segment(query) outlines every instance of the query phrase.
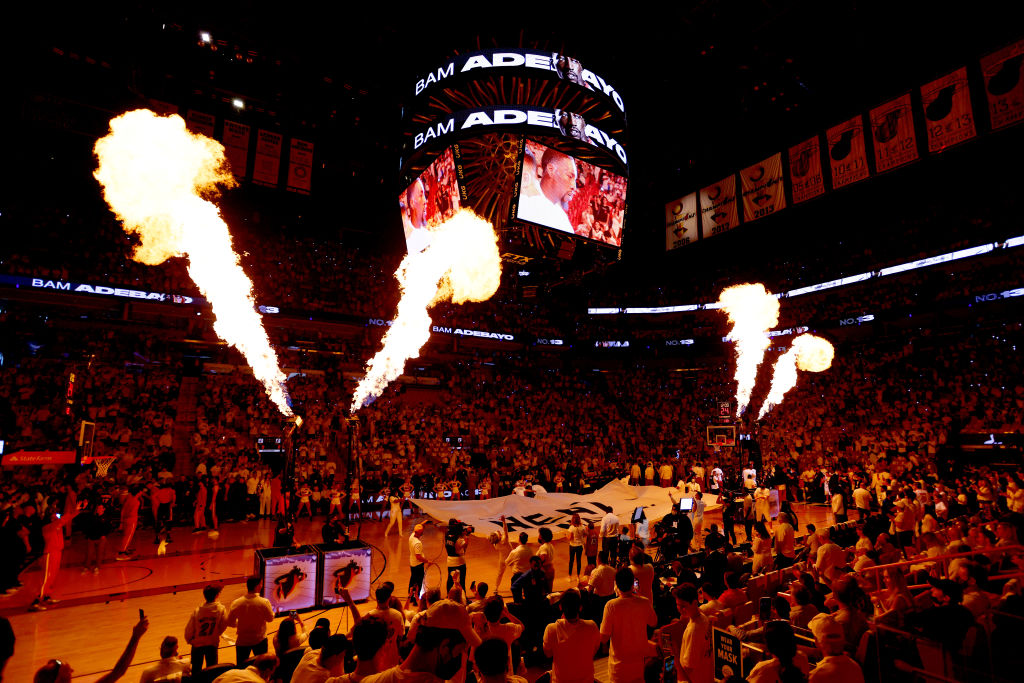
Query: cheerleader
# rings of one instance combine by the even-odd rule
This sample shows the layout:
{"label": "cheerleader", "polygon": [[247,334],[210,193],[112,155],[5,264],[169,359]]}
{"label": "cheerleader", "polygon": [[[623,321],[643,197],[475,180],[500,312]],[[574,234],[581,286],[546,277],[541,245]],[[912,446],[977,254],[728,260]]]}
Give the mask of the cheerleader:
{"label": "cheerleader", "polygon": [[564,487],[565,477],[560,470],[554,477],[553,481],[554,485],[554,490],[559,493],[564,491]]}
{"label": "cheerleader", "polygon": [[313,516],[310,503],[311,490],[307,483],[304,482],[298,489],[297,494],[299,497],[299,504],[296,514],[296,518],[300,517],[303,508],[306,509],[311,520]]}
{"label": "cheerleader", "polygon": [[406,476],[403,483],[400,487],[401,500],[403,509],[408,506],[412,515],[412,505],[411,501],[415,488],[411,481],[410,477]]}
{"label": "cheerleader", "polygon": [[[378,521],[382,523],[385,508],[392,494],[391,489],[386,486],[380,490],[375,498],[375,499],[380,501],[378,511]],[[372,510],[371,512],[371,520],[372,518]]]}
{"label": "cheerleader", "polygon": [[342,493],[339,487],[333,484],[327,494],[329,498],[329,511],[328,516],[336,515],[340,515],[342,511]]}
{"label": "cheerleader", "polygon": [[401,538],[403,534],[403,517],[402,504],[403,500],[401,496],[396,494],[399,492],[389,493],[387,499],[390,504],[389,517],[389,523],[383,536],[387,537],[391,529],[395,524],[397,519],[398,529],[398,536]]}
{"label": "cheerleader", "polygon": [[361,499],[361,493],[362,489],[358,477],[354,477],[351,481],[349,487],[349,500],[348,519],[351,520],[354,507],[357,512],[358,516],[362,518]]}
{"label": "cheerleader", "polygon": [[491,490],[491,481],[489,476],[485,476],[478,484],[479,492],[479,500],[485,500],[490,498]]}

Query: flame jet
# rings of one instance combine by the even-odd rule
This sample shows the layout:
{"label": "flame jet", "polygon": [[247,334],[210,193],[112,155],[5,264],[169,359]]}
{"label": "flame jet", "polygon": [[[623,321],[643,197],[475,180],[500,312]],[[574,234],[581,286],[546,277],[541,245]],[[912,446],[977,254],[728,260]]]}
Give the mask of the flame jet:
{"label": "flame jet", "polygon": [[830,368],[834,357],[834,347],[829,341],[817,336],[803,333],[794,339],[790,349],[778,358],[774,367],[771,388],[760,409],[758,420],[765,416],[773,407],[781,403],[786,393],[797,384],[797,370],[813,372],[821,372]]}
{"label": "flame jet", "polygon": [[389,383],[401,375],[408,359],[417,357],[430,336],[432,323],[428,309],[439,302],[449,300],[456,304],[472,301],[486,301],[496,292],[500,283],[501,261],[497,244],[497,236],[491,224],[468,209],[462,209],[432,230],[430,245],[422,251],[407,254],[395,274],[399,282],[401,294],[396,317],[383,339],[383,348],[368,361],[365,375],[356,388],[349,413],[354,413],[380,395]]}
{"label": "flame jet", "polygon": [[286,416],[292,415],[283,373],[255,307],[251,282],[240,266],[228,228],[212,200],[219,196],[218,186],[231,187],[236,184],[225,161],[224,147],[214,140],[188,131],[182,118],[176,115],[162,117],[142,108],[122,115],[110,121],[110,133],[96,142],[94,151],[99,163],[94,175],[102,187],[105,199],[128,233],[137,233],[141,241],[132,258],[147,265],[157,265],[172,257],[188,256],[188,272],[202,294],[210,301],[215,318],[214,329],[220,338],[241,352],[274,404]]}
{"label": "flame jet", "polygon": [[737,383],[737,407],[736,416],[740,417],[749,404],[759,368],[770,342],[768,331],[778,323],[779,301],[761,283],[731,286],[722,292],[718,301],[733,325],[726,339],[735,342],[736,362],[735,378]]}

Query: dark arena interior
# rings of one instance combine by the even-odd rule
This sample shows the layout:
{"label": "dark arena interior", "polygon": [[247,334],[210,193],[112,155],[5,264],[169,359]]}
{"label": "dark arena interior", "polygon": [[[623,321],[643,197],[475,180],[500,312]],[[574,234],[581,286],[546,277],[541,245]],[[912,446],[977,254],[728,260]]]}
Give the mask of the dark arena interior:
{"label": "dark arena interior", "polygon": [[[706,0],[672,6],[274,6],[261,3],[100,3],[32,7],[4,41],[4,190],[0,196],[0,674],[9,682],[132,681],[331,683],[738,681],[1016,681],[1024,664],[1024,382],[1018,346],[1024,347],[1024,25],[1015,2]],[[459,295],[469,279],[485,293]]]}

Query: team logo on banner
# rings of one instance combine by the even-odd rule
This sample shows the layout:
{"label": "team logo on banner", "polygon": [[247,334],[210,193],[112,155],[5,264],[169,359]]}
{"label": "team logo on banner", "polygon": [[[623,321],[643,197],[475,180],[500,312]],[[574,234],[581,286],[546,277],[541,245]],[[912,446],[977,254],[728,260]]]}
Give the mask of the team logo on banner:
{"label": "team logo on banner", "polygon": [[832,187],[836,189],[867,178],[869,174],[864,137],[862,117],[859,115],[826,131],[829,152],[829,156],[832,178]]}
{"label": "team logo on banner", "polygon": [[783,186],[782,157],[780,152],[757,164],[742,170],[740,174],[742,186],[744,221],[750,221],[764,217],[784,208],[786,204]]}
{"label": "team logo on banner", "polygon": [[924,110],[929,152],[937,153],[972,138],[977,134],[970,99],[966,67],[962,67],[956,71],[921,87],[922,106]]}
{"label": "team logo on banner", "polygon": [[691,243],[698,240],[697,197],[696,193],[691,193],[679,199],[668,203],[665,208],[666,228],[666,250],[672,250]]}
{"label": "team logo on banner", "polygon": [[204,135],[212,139],[214,135],[215,116],[194,110],[188,110],[186,118],[186,126],[191,132]]}
{"label": "team logo on banner", "polygon": [[281,134],[263,130],[258,130],[253,179],[258,184],[273,187],[278,184],[280,169],[280,160],[283,137]]}
{"label": "team logo on banner", "polygon": [[910,93],[906,94],[871,110],[869,116],[873,139],[876,171],[880,173],[916,160],[918,156],[916,137],[914,130]]}
{"label": "team logo on banner", "polygon": [[821,161],[819,137],[815,136],[799,144],[789,148],[788,154],[789,160],[790,181],[794,203],[801,203],[825,193]]}
{"label": "team logo on banner", "polygon": [[739,226],[739,218],[736,200],[736,191],[735,176],[731,175],[716,184],[703,188],[700,192],[700,206],[702,217],[702,239],[717,235]]}
{"label": "team logo on banner", "polygon": [[1022,78],[1022,66],[1024,66],[1024,39],[1010,46],[985,57],[980,61],[984,80],[992,127],[995,130],[1009,126],[1024,119],[1024,78]]}
{"label": "team logo on banner", "polygon": [[247,125],[225,120],[222,138],[225,148],[225,155],[230,165],[233,175],[242,178],[246,176],[250,127]]}
{"label": "team logo on banner", "polygon": [[313,157],[313,143],[293,138],[291,142],[287,181],[287,190],[310,195],[311,187],[311,177]]}

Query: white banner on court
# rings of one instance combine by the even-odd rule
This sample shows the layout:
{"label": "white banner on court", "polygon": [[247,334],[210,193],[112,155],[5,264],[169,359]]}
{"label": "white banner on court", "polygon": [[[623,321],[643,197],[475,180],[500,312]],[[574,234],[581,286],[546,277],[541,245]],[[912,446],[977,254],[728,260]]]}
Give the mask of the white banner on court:
{"label": "white banner on court", "polygon": [[[412,501],[428,515],[444,525],[453,517],[476,528],[473,535],[484,538],[496,531],[500,533],[502,528],[501,515],[505,516],[511,537],[525,530],[533,541],[537,541],[537,530],[541,527],[549,527],[556,539],[565,537],[573,514],[578,513],[584,523],[592,520],[597,526],[610,510],[619,517],[621,523],[628,524],[636,507],[645,507],[645,517],[653,524],[668,514],[672,506],[669,490],[677,500],[684,495],[675,488],[668,489],[655,486],[631,486],[619,480],[613,480],[599,490],[587,495],[564,493],[539,493],[533,498],[511,495],[484,500],[439,501],[434,499],[416,499]],[[717,508],[717,497],[705,494],[706,511]]]}

